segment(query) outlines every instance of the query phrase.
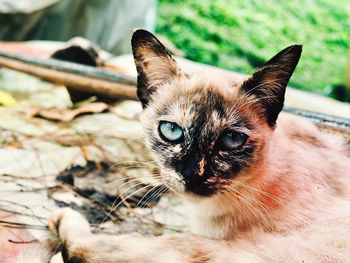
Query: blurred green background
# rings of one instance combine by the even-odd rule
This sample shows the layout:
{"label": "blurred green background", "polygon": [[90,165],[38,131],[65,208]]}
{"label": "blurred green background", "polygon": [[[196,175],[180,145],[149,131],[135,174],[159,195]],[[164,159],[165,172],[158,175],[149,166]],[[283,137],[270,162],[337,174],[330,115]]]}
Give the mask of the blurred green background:
{"label": "blurred green background", "polygon": [[189,59],[248,74],[285,47],[296,43],[304,45],[302,58],[289,84],[293,87],[329,96],[344,101],[350,101],[350,0],[294,0],[290,1],[262,0],[147,0],[28,0],[24,1],[0,0],[0,19],[7,27],[0,27],[0,39],[10,41],[33,40],[32,39],[66,41],[76,36],[82,36],[96,43],[105,50],[117,55],[130,52],[130,37],[134,28],[144,28],[154,32],[156,26],[156,33],[167,38]]}
{"label": "blurred green background", "polygon": [[[184,52],[185,57],[197,61],[244,73],[250,73],[280,50],[289,45],[297,43],[303,45],[303,52],[302,59],[290,83],[293,87],[326,95],[345,101],[350,101],[349,87],[345,88],[346,78],[346,66],[349,60],[350,30],[350,0],[304,0],[283,1],[267,0],[263,1],[255,0],[227,0],[207,1],[185,0],[158,0],[158,14],[157,33],[166,37],[174,43],[178,49]],[[348,75],[350,70],[348,65]]]}

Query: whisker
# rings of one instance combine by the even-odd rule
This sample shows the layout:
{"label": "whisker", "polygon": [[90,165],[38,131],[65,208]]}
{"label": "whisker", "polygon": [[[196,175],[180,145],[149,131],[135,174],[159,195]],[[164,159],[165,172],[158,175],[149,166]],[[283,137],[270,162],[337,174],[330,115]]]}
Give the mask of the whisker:
{"label": "whisker", "polygon": [[[247,222],[248,220],[246,219],[251,219],[253,215],[254,216],[258,216],[259,217],[255,218],[258,222],[265,226],[270,226],[272,221],[273,221],[273,217],[271,213],[262,202],[254,197],[250,192],[243,189],[242,188],[238,189],[233,189],[232,187],[226,186],[225,189],[236,196],[238,195],[243,198],[240,198],[241,202],[235,202],[236,205],[240,206],[241,209],[240,212],[243,213],[246,218],[243,222]],[[237,215],[239,216],[239,212]]]}
{"label": "whisker", "polygon": [[161,187],[149,196],[151,197],[149,197],[145,200],[143,204],[141,204],[140,208],[145,207],[152,201],[153,201],[155,196],[158,196],[167,191],[167,188],[160,186]]}
{"label": "whisker", "polygon": [[[140,182],[139,183],[131,185],[131,186],[122,191],[122,193],[118,193],[118,196],[116,197],[111,205],[110,207],[109,205],[109,211],[103,219],[102,219],[100,224],[99,225],[105,222],[106,220],[112,213],[115,209],[115,205],[118,199],[118,198],[122,198],[121,196],[127,191],[132,188],[140,185],[144,185],[142,184],[144,183]],[[123,186],[127,184],[123,184],[122,186]]]}
{"label": "whisker", "polygon": [[267,197],[268,197],[277,202],[285,202],[283,201],[285,200],[280,197],[267,192],[261,189],[254,187],[250,186],[250,185],[238,182],[235,182],[235,184],[248,189],[256,192]]}
{"label": "whisker", "polygon": [[[146,192],[138,202],[136,205],[136,206],[140,206],[138,205],[141,204],[144,198],[155,189],[159,186],[153,186],[150,190]],[[142,208],[142,205],[141,206]]]}
{"label": "whisker", "polygon": [[125,198],[123,197],[121,197],[122,200],[118,203],[117,204],[114,208],[115,209],[116,209],[129,198],[132,196],[133,196],[137,193],[149,187],[149,185],[145,185],[147,186],[142,187],[139,189],[126,196]]}
{"label": "whisker", "polygon": [[[124,161],[117,162],[110,166],[106,171],[110,170],[116,167],[121,165],[125,167],[128,167],[130,165],[135,164],[135,163],[139,165],[138,167],[134,166],[137,168],[142,168],[148,166],[154,167],[155,168],[159,166],[151,164],[153,163],[157,163],[154,161],[143,162],[139,161],[126,160]],[[144,166],[141,166],[142,165]]]}

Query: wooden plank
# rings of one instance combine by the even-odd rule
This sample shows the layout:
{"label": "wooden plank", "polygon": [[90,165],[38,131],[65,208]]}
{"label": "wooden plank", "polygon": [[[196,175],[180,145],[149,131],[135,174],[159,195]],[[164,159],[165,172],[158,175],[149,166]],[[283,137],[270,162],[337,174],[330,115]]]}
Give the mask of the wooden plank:
{"label": "wooden plank", "polygon": [[74,88],[74,89],[97,94],[110,99],[119,99],[121,98],[136,99],[136,81],[132,79],[108,71],[95,68],[74,63],[66,62],[50,59],[41,64],[44,60],[38,62],[24,61],[23,58],[18,60],[15,55],[11,58],[8,56],[3,56],[5,52],[0,52],[0,66],[23,72],[54,83],[63,85]]}

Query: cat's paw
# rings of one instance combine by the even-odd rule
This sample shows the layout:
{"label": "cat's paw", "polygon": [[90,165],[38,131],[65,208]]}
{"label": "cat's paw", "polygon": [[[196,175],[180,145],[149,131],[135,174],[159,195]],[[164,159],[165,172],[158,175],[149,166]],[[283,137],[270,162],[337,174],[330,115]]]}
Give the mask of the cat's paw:
{"label": "cat's paw", "polygon": [[89,224],[85,218],[79,213],[69,208],[62,208],[53,213],[48,222],[49,229],[60,237],[61,240],[65,240],[74,233],[83,234],[89,234],[90,232]]}
{"label": "cat's paw", "polygon": [[49,229],[53,232],[57,234],[59,233],[59,229],[62,219],[65,218],[65,220],[69,220],[76,217],[78,213],[73,210],[69,208],[63,208],[54,212],[49,219],[48,222]]}
{"label": "cat's paw", "polygon": [[56,254],[51,258],[49,263],[64,263],[64,260],[63,260],[61,252]]}

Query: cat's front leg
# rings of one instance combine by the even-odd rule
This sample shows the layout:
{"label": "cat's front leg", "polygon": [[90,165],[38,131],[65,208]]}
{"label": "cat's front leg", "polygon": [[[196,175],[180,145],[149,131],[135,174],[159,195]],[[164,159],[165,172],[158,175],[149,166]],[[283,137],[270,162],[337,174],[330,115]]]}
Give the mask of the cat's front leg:
{"label": "cat's front leg", "polygon": [[144,237],[135,234],[114,236],[93,234],[90,231],[88,222],[78,213],[70,209],[62,209],[55,213],[50,219],[49,224],[51,230],[56,231],[63,244],[62,256],[64,263],[94,263],[111,262],[115,263],[120,262],[147,262],[151,263],[170,262],[233,262],[228,260],[227,245],[225,242],[209,240],[197,236],[186,234],[156,237]]}
{"label": "cat's front leg", "polygon": [[80,263],[91,262],[86,259],[87,253],[91,244],[93,238],[88,221],[79,213],[69,208],[64,208],[55,212],[49,219],[48,225],[50,230],[58,236],[63,246],[62,253],[55,254],[50,261],[50,263],[69,263],[67,262],[76,263]]}

